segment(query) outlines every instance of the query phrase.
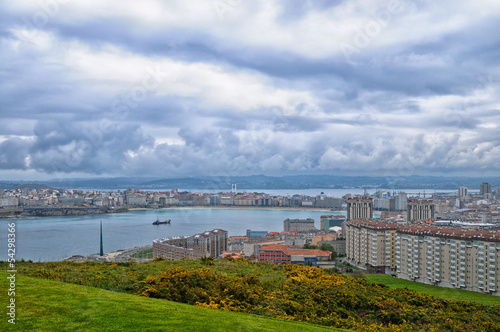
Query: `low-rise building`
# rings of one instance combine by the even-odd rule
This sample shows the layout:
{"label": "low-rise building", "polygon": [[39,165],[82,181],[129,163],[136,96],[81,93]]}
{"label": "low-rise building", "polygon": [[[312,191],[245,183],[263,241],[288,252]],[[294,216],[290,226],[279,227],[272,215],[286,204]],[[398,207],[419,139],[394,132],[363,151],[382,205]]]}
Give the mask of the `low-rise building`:
{"label": "low-rise building", "polygon": [[314,219],[309,218],[307,219],[288,219],[284,220],[284,230],[285,232],[292,231],[299,231],[299,232],[303,231],[316,230],[315,226],[314,225]]}
{"label": "low-rise building", "polygon": [[331,227],[342,227],[342,224],[346,221],[346,217],[342,215],[324,215],[320,217],[320,229],[326,232],[329,232]]}
{"label": "low-rise building", "polygon": [[315,203],[315,207],[320,208],[341,209],[342,207],[342,199],[340,198],[329,197],[327,196],[321,195],[317,197],[316,198]]}
{"label": "low-rise building", "polygon": [[318,261],[330,260],[332,252],[315,249],[296,249],[292,247],[280,244],[273,244],[261,247],[259,251],[258,260],[261,262],[268,262],[276,264],[311,264],[316,266]]}

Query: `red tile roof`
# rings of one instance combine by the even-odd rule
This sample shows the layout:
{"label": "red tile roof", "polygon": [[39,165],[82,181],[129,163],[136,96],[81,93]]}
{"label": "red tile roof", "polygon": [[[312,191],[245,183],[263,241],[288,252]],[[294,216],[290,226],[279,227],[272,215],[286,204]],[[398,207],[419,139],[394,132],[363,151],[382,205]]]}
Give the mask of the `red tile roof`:
{"label": "red tile roof", "polygon": [[270,244],[272,245],[267,245],[260,248],[260,251],[271,250],[280,250],[285,251],[289,248],[291,247],[280,244]]}
{"label": "red tile roof", "polygon": [[290,249],[286,250],[286,253],[290,255],[306,255],[325,256],[330,256],[331,254],[331,252],[317,249]]}

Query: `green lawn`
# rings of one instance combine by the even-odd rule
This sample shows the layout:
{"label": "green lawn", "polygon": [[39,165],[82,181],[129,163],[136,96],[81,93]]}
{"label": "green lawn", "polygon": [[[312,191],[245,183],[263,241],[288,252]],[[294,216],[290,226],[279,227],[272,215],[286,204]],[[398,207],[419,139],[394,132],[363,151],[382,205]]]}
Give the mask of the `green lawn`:
{"label": "green lawn", "polygon": [[150,249],[144,250],[136,253],[132,255],[131,256],[131,257],[136,258],[153,258],[153,250],[152,248]]}
{"label": "green lawn", "polygon": [[438,297],[449,299],[474,301],[480,303],[488,305],[493,305],[500,304],[500,297],[487,294],[481,293],[458,289],[440,287],[401,279],[381,274],[367,274],[368,280],[371,282],[377,282],[382,283],[392,288],[403,288],[407,287],[409,289],[414,290],[420,293],[432,295]]}
{"label": "green lawn", "polygon": [[148,298],[89,287],[17,275],[16,284],[16,325],[7,323],[6,306],[8,302],[6,272],[0,272],[2,318],[0,324],[0,331],[159,331],[288,331],[331,331],[335,329],[304,323],[285,321],[252,315],[202,308],[163,300]]}

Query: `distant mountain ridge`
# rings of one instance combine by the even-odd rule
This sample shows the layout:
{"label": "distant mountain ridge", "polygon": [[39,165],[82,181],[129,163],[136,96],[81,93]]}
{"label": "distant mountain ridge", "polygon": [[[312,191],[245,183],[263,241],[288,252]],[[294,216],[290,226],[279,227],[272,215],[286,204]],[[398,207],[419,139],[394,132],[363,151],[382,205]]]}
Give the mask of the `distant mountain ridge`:
{"label": "distant mountain ridge", "polygon": [[191,189],[212,189],[230,192],[232,184],[237,184],[237,189],[321,189],[370,188],[397,189],[457,189],[461,186],[467,187],[471,190],[478,190],[481,182],[489,182],[496,189],[500,184],[500,179],[496,177],[449,177],[427,176],[386,177],[374,176],[345,176],[323,175],[305,175],[283,176],[279,177],[262,175],[252,175],[250,176],[202,176],[183,178],[124,177],[109,178],[67,179],[58,179],[43,181],[0,181],[0,189],[6,189],[23,188],[27,186],[32,189],[52,187],[66,189],[125,189],[129,187],[139,189],[168,189],[172,188]]}

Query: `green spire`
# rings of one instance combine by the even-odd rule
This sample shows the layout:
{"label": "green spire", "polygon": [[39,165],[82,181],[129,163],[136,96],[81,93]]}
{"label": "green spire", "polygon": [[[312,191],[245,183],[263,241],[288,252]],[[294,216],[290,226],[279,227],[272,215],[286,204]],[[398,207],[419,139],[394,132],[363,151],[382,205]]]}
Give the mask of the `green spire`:
{"label": "green spire", "polygon": [[103,256],[103,246],[102,231],[102,219],[100,222],[100,256]]}

